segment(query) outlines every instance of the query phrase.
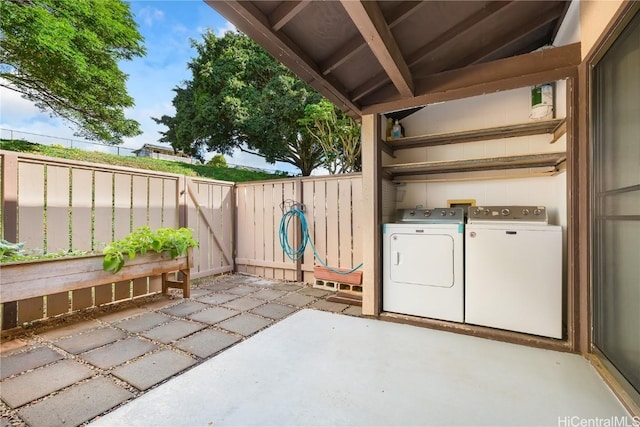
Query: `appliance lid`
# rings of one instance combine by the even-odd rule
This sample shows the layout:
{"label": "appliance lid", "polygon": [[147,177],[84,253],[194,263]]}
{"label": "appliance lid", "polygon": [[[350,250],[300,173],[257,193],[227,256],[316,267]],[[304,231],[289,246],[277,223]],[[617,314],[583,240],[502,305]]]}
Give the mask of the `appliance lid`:
{"label": "appliance lid", "polygon": [[511,205],[509,206],[489,206],[485,207],[477,206],[470,206],[468,209],[468,224],[485,223],[504,223],[531,224],[548,225],[547,209],[543,206],[517,206]]}
{"label": "appliance lid", "polygon": [[464,223],[464,208],[421,208],[419,209],[398,209],[396,215],[396,223],[403,224],[431,224],[454,223]]}

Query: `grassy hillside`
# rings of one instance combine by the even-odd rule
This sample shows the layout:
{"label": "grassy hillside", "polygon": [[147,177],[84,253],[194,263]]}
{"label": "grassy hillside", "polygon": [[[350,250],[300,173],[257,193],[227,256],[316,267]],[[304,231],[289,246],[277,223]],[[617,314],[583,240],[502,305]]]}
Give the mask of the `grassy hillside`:
{"label": "grassy hillside", "polygon": [[31,143],[19,140],[0,140],[0,149],[5,150],[22,152],[54,157],[105,164],[172,173],[190,176],[196,176],[219,180],[237,182],[272,179],[285,177],[286,175],[281,175],[231,168],[220,168],[202,165],[195,165],[177,162],[147,158],[141,158],[130,156],[124,156],[66,148],[58,146],[49,146]]}

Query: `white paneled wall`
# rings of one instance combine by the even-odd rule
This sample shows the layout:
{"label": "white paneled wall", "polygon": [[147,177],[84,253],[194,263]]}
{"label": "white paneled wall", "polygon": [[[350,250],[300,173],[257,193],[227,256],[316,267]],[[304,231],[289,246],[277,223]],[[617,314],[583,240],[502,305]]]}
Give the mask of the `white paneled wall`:
{"label": "white paneled wall", "polygon": [[[449,199],[475,199],[478,205],[542,205],[548,207],[551,223],[566,226],[566,173],[551,177],[518,178],[494,180],[487,177],[516,175],[537,170],[520,170],[488,171],[461,174],[432,175],[428,178],[465,176],[475,178],[471,181],[402,184],[397,189],[396,208],[410,208],[419,205],[426,207],[445,207]],[[402,120],[406,136],[411,136],[478,129],[529,122],[531,87],[496,93],[438,104],[430,105]],[[550,145],[551,136],[547,134],[404,150],[397,150],[395,159],[383,155],[383,164],[462,159],[560,151],[566,150],[566,135],[555,143]],[[566,117],[566,83],[556,82],[555,108],[557,118]]]}

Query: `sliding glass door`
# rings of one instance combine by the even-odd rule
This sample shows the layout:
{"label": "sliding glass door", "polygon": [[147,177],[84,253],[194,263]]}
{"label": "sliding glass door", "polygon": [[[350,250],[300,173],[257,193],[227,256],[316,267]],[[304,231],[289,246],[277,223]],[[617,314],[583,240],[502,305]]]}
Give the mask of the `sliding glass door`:
{"label": "sliding glass door", "polygon": [[593,245],[592,249],[594,343],[600,351],[629,383],[636,393],[640,393],[640,12],[631,21],[594,68],[592,97],[593,141],[592,161],[593,169],[592,217]]}

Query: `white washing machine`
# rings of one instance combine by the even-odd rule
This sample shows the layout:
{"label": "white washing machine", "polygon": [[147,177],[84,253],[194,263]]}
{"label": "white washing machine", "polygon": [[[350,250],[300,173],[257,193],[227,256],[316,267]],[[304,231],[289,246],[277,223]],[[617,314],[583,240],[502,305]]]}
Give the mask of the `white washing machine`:
{"label": "white washing machine", "polygon": [[383,225],[383,298],[382,303],[384,311],[458,322],[464,322],[464,208],[439,208],[437,209],[420,209],[398,210],[397,223]]}
{"label": "white washing machine", "polygon": [[469,207],[466,230],[465,273],[465,319],[467,323],[555,338],[562,338],[562,232],[560,226],[548,225],[546,208],[538,206],[499,206],[495,207]]}

